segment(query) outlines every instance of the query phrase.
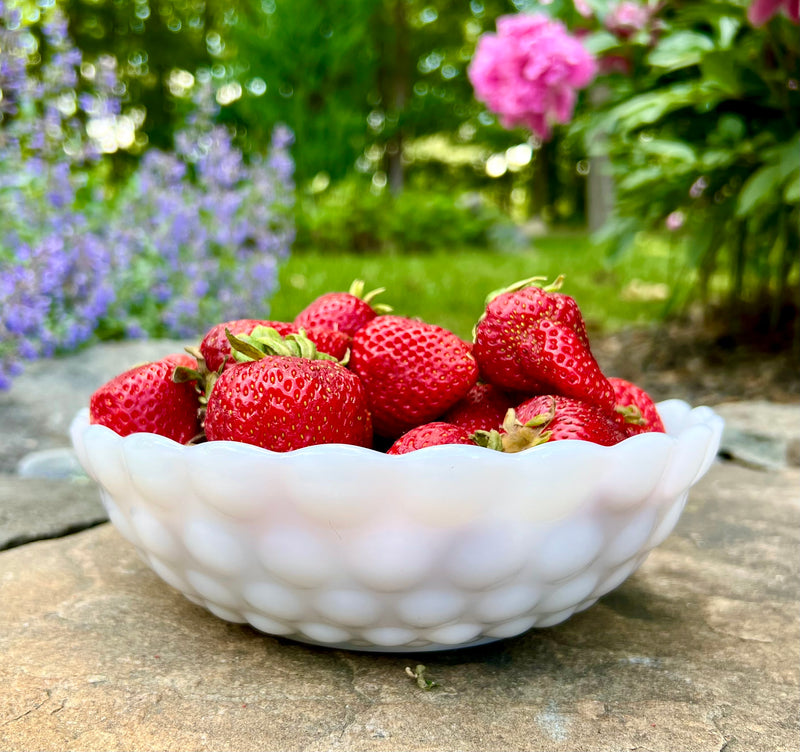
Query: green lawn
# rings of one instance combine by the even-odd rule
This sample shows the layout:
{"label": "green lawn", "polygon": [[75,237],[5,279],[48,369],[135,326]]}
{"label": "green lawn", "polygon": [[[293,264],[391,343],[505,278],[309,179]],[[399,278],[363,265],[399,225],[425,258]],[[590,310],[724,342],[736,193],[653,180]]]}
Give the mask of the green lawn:
{"label": "green lawn", "polygon": [[469,337],[473,326],[483,309],[483,301],[488,292],[531,276],[545,276],[550,280],[563,273],[566,279],[561,291],[573,296],[579,304],[590,329],[606,331],[632,324],[644,324],[656,320],[664,309],[670,260],[668,247],[655,242],[640,244],[634,254],[614,266],[583,235],[552,235],[535,241],[532,249],[523,253],[504,254],[477,250],[442,250],[431,253],[411,253],[400,255],[373,255],[320,251],[295,253],[281,268],[279,290],[271,302],[270,317],[290,321],[310,300],[327,291],[346,290],[354,278],[364,279],[368,291],[379,286],[387,289],[378,300],[392,306],[396,313],[420,318],[450,329],[463,337]]}

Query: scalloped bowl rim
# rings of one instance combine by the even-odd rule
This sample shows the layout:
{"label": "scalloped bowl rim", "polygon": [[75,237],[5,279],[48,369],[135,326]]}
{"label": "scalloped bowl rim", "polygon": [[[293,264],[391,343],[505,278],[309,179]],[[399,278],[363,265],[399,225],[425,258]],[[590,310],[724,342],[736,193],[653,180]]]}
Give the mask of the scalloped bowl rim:
{"label": "scalloped bowl rim", "polygon": [[405,454],[392,455],[369,448],[339,443],[333,443],[312,445],[284,452],[278,452],[252,444],[228,440],[208,441],[192,445],[183,444],[155,433],[139,432],[123,436],[104,426],[90,423],[88,407],[81,408],[71,423],[70,432],[74,438],[77,431],[100,431],[125,441],[134,437],[147,437],[151,440],[187,452],[199,451],[212,453],[217,447],[222,452],[248,452],[254,457],[268,457],[272,458],[308,456],[315,459],[318,455],[346,456],[367,461],[412,463],[426,457],[432,456],[449,461],[459,460],[470,463],[477,458],[491,462],[525,462],[528,458],[552,452],[572,452],[577,447],[586,448],[590,447],[595,451],[612,454],[619,451],[619,447],[635,442],[667,439],[672,443],[677,442],[687,416],[693,413],[700,419],[690,424],[706,423],[716,432],[721,432],[723,419],[707,406],[693,407],[681,399],[669,399],[656,403],[656,407],[665,424],[666,433],[652,432],[635,435],[613,445],[606,446],[583,440],[571,439],[549,442],[514,453],[504,453],[477,446],[450,444],[425,447]]}

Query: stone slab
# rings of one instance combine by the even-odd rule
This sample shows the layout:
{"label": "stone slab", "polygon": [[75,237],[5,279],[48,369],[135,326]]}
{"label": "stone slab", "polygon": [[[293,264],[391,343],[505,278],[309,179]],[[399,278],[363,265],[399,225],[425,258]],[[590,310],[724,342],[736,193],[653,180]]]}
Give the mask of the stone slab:
{"label": "stone slab", "polygon": [[763,401],[744,401],[718,404],[713,408],[726,421],[720,448],[722,455],[751,466],[771,470],[789,466],[800,467],[800,404],[780,404]]}
{"label": "stone slab", "polygon": [[88,404],[89,398],[97,388],[116,375],[140,363],[159,358],[174,352],[182,352],[186,343],[173,340],[141,340],[102,344],[72,355],[28,363],[23,373],[15,379],[10,390],[0,393],[0,413],[3,429],[0,433],[0,473],[14,473],[21,459],[31,452],[69,446],[68,427],[77,411]]}
{"label": "stone slab", "polygon": [[[798,583],[800,528],[800,471],[765,473],[730,463],[717,463],[694,491],[675,532],[625,584],[564,624],[482,647],[414,657],[326,650],[263,635],[248,627],[221,622],[160,582],[109,524],[61,539],[33,543],[0,553],[0,750],[77,750],[444,750],[685,750],[717,752],[798,750],[800,739],[800,637]],[[439,686],[426,692],[404,673],[419,660]]]}
{"label": "stone slab", "polygon": [[87,478],[65,481],[0,475],[0,551],[33,541],[60,537],[91,527],[107,520],[108,516],[102,505],[96,485]]}

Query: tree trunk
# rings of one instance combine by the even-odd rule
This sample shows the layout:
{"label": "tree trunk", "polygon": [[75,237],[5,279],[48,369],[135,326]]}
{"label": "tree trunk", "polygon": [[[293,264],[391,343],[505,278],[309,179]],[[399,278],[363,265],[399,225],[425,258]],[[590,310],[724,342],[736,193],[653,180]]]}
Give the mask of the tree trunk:
{"label": "tree trunk", "polygon": [[409,62],[408,27],[404,0],[393,0],[392,8],[394,49],[393,54],[394,64],[390,80],[391,94],[390,106],[394,113],[398,124],[394,133],[386,145],[386,161],[389,187],[394,196],[402,192],[405,180],[403,158],[404,139],[402,117],[408,102],[410,83],[408,67]]}

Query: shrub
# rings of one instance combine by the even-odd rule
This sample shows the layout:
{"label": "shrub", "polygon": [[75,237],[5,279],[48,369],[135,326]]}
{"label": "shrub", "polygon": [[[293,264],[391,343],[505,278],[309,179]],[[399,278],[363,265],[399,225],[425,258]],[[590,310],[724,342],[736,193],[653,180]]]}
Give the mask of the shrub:
{"label": "shrub", "polygon": [[[594,26],[586,41],[601,56],[603,96],[576,122],[574,131],[582,136],[594,154],[608,154],[616,184],[615,210],[601,237],[620,255],[628,250],[642,230],[672,237],[675,250],[685,263],[680,283],[684,304],[699,300],[708,311],[721,303],[729,309],[728,326],[733,330],[744,305],[771,306],[774,325],[788,296],[796,296],[800,270],[800,87],[797,76],[800,48],[797,20],[779,14],[758,28],[747,18],[747,4],[741,0],[707,0],[703,2],[640,6],[635,3],[590,3],[596,12],[583,22]],[[621,6],[647,10],[626,27],[619,24]],[[768,19],[751,13],[761,24]]]}
{"label": "shrub", "polygon": [[410,186],[394,197],[388,190],[377,192],[371,189],[370,182],[360,177],[351,177],[314,196],[305,196],[298,211],[296,247],[365,252],[428,251],[440,248],[480,247],[493,249],[497,236],[513,236],[514,227],[509,219],[477,194]]}
{"label": "shrub", "polygon": [[[480,39],[471,70],[476,96],[498,111],[505,126],[522,123],[547,138],[551,124],[568,120],[574,98],[564,63],[551,75],[541,77],[553,90],[538,85],[535,76],[555,60],[545,54],[554,43],[542,38],[543,12],[558,16],[596,57],[597,75],[587,97],[583,98],[569,132],[594,159],[595,168],[608,157],[616,193],[611,218],[599,236],[619,258],[646,233],[670,236],[682,265],[675,303],[687,305],[698,300],[708,313],[721,303],[728,309],[726,323],[734,331],[744,305],[769,306],[772,325],[778,325],[788,299],[797,345],[800,341],[798,286],[800,279],[800,83],[797,72],[800,61],[799,14],[797,0],[719,0],[685,3],[638,2],[631,0],[558,0],[540,5],[536,15],[521,14],[498,20],[498,36],[487,34]],[[501,46],[502,31],[513,28],[522,38]],[[565,44],[571,43],[560,30],[556,36]]]}

